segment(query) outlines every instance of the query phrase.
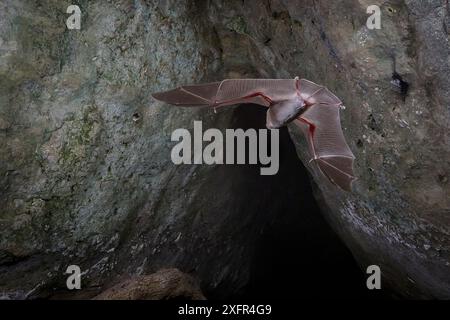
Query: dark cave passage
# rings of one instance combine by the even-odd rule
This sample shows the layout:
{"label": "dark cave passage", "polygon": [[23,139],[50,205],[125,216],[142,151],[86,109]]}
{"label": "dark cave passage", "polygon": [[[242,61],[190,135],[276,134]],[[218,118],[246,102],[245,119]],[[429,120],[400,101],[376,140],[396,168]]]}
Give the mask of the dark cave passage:
{"label": "dark cave passage", "polygon": [[[240,177],[240,181],[244,184],[243,189],[254,188],[254,196],[260,195],[264,208],[253,216],[252,226],[261,230],[254,243],[253,254],[250,261],[251,269],[248,284],[238,293],[230,298],[267,299],[293,299],[313,297],[328,298],[379,298],[381,294],[366,289],[366,275],[358,266],[351,253],[330,227],[321,213],[314,197],[307,171],[298,157],[287,128],[281,128],[280,133],[280,166],[278,174],[273,176],[261,176],[255,173],[254,166],[252,170],[240,169],[245,178]],[[235,109],[234,128],[241,128],[245,130],[249,128],[265,128],[265,113],[267,109],[249,105],[242,105]],[[209,298],[217,298],[215,292],[210,292]]]}

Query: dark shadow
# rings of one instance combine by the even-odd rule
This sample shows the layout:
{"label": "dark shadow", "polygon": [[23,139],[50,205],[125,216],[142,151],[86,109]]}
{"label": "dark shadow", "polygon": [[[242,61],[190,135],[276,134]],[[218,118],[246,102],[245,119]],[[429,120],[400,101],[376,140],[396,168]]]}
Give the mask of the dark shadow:
{"label": "dark shadow", "polygon": [[[366,286],[366,275],[358,266],[351,253],[334,232],[322,215],[313,195],[307,170],[299,159],[287,128],[281,128],[280,133],[280,167],[278,175],[259,177],[260,189],[270,190],[269,195],[270,199],[267,212],[263,212],[253,223],[263,223],[260,235],[256,242],[252,259],[249,283],[236,298],[261,299],[293,299],[318,297],[323,298],[383,298],[383,292],[369,291]],[[267,109],[242,104],[235,110],[236,128],[265,128],[265,113]]]}

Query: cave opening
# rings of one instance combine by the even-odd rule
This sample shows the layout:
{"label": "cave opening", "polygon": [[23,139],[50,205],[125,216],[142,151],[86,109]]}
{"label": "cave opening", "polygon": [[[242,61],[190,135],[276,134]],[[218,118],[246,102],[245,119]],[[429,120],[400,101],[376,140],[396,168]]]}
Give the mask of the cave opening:
{"label": "cave opening", "polygon": [[[366,286],[366,275],[357,264],[350,251],[335,233],[321,213],[317,202],[313,195],[312,183],[305,167],[297,155],[295,147],[287,128],[280,128],[280,140],[279,146],[280,158],[279,173],[273,176],[259,176],[255,168],[241,168],[237,179],[241,189],[235,193],[233,197],[244,197],[250,188],[254,197],[261,197],[259,211],[250,218],[243,217],[243,223],[251,224],[257,232],[252,240],[253,250],[250,260],[250,269],[248,281],[241,289],[228,296],[223,296],[224,285],[205,292],[208,298],[285,299],[292,299],[313,297],[324,298],[379,298],[381,294],[368,290]],[[234,110],[232,127],[246,129],[250,128],[259,129],[265,128],[266,108],[253,105],[240,105]]]}

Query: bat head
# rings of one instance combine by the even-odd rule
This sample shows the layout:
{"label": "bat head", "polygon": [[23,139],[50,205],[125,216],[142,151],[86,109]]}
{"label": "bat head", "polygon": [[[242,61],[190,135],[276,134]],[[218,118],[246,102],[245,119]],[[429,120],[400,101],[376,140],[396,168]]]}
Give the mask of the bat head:
{"label": "bat head", "polygon": [[294,119],[302,112],[305,107],[305,102],[300,98],[294,98],[296,99],[282,101],[270,106],[267,112],[266,125],[268,129],[274,129],[279,128],[285,125]]}

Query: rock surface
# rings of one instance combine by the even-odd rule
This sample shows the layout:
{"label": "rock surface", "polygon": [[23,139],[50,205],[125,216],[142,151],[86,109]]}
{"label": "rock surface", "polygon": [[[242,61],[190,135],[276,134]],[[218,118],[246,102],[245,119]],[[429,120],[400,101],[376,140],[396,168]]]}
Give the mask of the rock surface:
{"label": "rock surface", "polygon": [[[177,128],[192,128],[193,120],[202,120],[205,127],[261,126],[264,122],[239,122],[249,111],[232,110],[214,115],[212,111],[169,108],[150,99],[149,93],[183,84],[232,77],[292,78],[297,75],[327,86],[343,100],[347,108],[342,114],[343,131],[356,157],[357,180],[353,194],[342,193],[317,176],[316,196],[331,224],[349,246],[363,268],[370,264],[381,265],[384,281],[402,295],[423,298],[450,298],[450,159],[449,118],[450,101],[448,7],[438,1],[407,0],[401,1],[292,1],[288,0],[254,1],[143,1],[79,1],[82,14],[81,31],[66,29],[68,1],[1,1],[0,11],[0,291],[7,297],[22,298],[48,295],[51,288],[58,287],[67,264],[81,265],[88,287],[102,286],[122,274],[147,274],[169,265],[197,275],[205,288],[235,293],[249,276],[249,260],[261,227],[285,201],[309,196],[284,193],[297,182],[288,172],[270,178],[260,178],[259,168],[243,167],[174,166],[170,160],[170,133]],[[397,56],[397,70],[411,85],[405,101],[390,86],[392,54]],[[382,30],[369,30],[366,26],[366,6],[378,3],[382,10]],[[303,163],[308,163],[304,141],[294,126],[289,128]]]}
{"label": "rock surface", "polygon": [[118,284],[104,291],[93,299],[98,300],[165,300],[176,299],[203,300],[205,299],[197,283],[192,277],[181,272],[177,269],[163,269],[153,274],[125,280]]}
{"label": "rock surface", "polygon": [[[381,266],[383,275],[396,290],[406,296],[429,298],[450,298],[450,188],[448,177],[450,170],[450,46],[448,34],[443,27],[443,21],[448,15],[448,8],[438,1],[387,1],[382,6],[382,30],[370,31],[360,23],[364,18],[363,11],[368,1],[353,1],[353,5],[344,10],[325,2],[316,5],[311,16],[317,27],[310,26],[314,33],[308,36],[309,43],[304,51],[320,51],[315,64],[303,73],[326,84],[344,101],[347,108],[341,115],[344,131],[356,156],[356,172],[359,179],[352,194],[339,193],[320,177],[315,178],[318,186],[316,195],[330,221],[363,266],[374,264]],[[397,56],[397,70],[411,85],[405,101],[388,86],[391,72],[391,52]],[[299,156],[306,162],[305,147],[296,128],[289,127],[298,147]],[[290,16],[305,21],[305,12],[294,5],[289,8]]]}

